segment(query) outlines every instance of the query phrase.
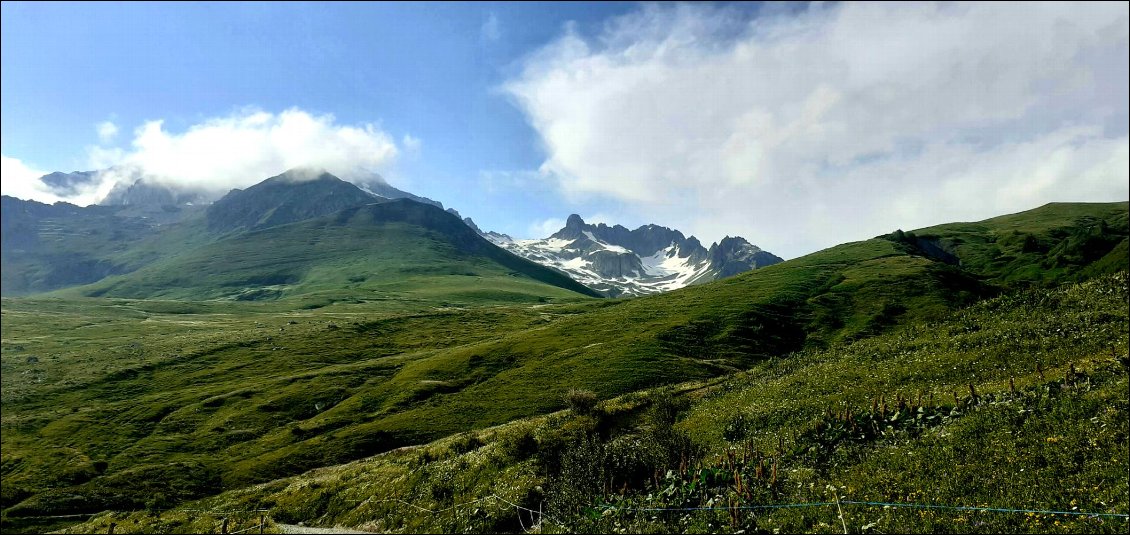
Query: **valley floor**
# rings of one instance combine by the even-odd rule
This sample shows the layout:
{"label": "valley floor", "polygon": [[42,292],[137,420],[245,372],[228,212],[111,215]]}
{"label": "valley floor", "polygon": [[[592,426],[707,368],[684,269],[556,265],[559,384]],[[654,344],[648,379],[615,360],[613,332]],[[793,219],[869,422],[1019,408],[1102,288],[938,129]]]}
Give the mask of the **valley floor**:
{"label": "valley floor", "polygon": [[[5,533],[48,531],[188,533],[256,530],[263,515],[280,524],[386,532],[549,532],[635,533],[770,532],[1126,532],[1130,501],[1130,292],[1127,271],[1130,216],[1125,204],[1056,204],[976,223],[956,223],[849,243],[722,280],[635,299],[599,299],[569,290],[570,280],[490,247],[449,213],[392,203],[225,238],[180,259],[170,257],[135,273],[62,292],[0,301],[0,525]],[[303,264],[295,273],[266,276],[260,268],[282,258]],[[391,211],[424,216],[431,226],[380,223]],[[290,237],[295,228],[321,238],[328,256]],[[468,236],[469,242],[439,240],[436,228]],[[244,261],[233,271],[225,260],[238,252]],[[376,246],[354,256],[360,239]],[[405,242],[427,256],[404,254]]]}
{"label": "valley floor", "polygon": [[[913,324],[837,347],[766,360],[736,375],[641,391],[600,401],[583,391],[567,395],[568,410],[459,434],[423,445],[228,492],[183,506],[187,509],[230,510],[269,508],[275,521],[381,532],[521,532],[535,523],[531,511],[543,511],[541,532],[834,532],[849,531],[948,533],[1045,532],[1126,532],[1130,502],[1130,460],[1127,277],[1121,274],[1054,290],[1026,290],[975,304],[935,323]],[[111,520],[171,532],[192,532],[192,522],[135,512],[103,514],[66,532],[103,531]]]}

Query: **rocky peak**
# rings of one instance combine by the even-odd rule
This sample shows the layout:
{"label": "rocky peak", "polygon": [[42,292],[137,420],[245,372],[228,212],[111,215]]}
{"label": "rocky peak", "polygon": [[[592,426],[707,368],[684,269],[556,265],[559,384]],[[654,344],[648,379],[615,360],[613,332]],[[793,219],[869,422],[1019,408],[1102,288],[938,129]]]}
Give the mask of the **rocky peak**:
{"label": "rocky peak", "polygon": [[776,263],[782,260],[741,238],[728,236],[708,249],[696,238],[667,227],[651,224],[631,230],[621,225],[587,224],[578,214],[571,214],[562,229],[545,239],[514,240],[507,236],[494,233],[481,234],[496,244],[527,258],[563,271],[606,295],[639,295],[669,290],[720,278]]}
{"label": "rocky peak", "polygon": [[712,245],[710,249],[712,257],[721,256],[731,256],[745,252],[757,252],[761,249],[753,245],[743,238],[726,236],[719,242]]}
{"label": "rocky peak", "polygon": [[280,225],[329,214],[347,208],[377,202],[375,197],[325,171],[291,170],[243,190],[233,190],[207,208],[208,228],[213,231],[227,231],[240,228],[251,229]]}
{"label": "rocky peak", "polygon": [[98,178],[98,171],[74,171],[70,173],[56,172],[50,173],[39,178],[40,181],[45,184],[53,191],[61,195],[72,195],[78,192],[80,188],[87,186],[95,182]]}
{"label": "rocky peak", "polygon": [[110,206],[133,206],[152,207],[205,202],[210,199],[202,192],[181,189],[156,182],[143,177],[131,183],[121,182],[117,183],[99,204]]}
{"label": "rocky peak", "polygon": [[711,268],[718,273],[719,278],[726,277],[754,269],[778,263],[784,261],[780,257],[764,251],[743,238],[726,236],[719,242],[711,246],[709,253]]}
{"label": "rocky peak", "polygon": [[582,237],[584,232],[588,226],[578,214],[571,214],[567,219],[565,227],[550,237],[552,239],[556,239],[575,240]]}
{"label": "rocky peak", "polygon": [[390,199],[408,199],[440,208],[444,208],[443,204],[437,201],[401,190],[389,184],[381,175],[371,172],[364,172],[362,173],[355,173],[346,177],[351,182],[355,184],[364,191],[379,197]]}
{"label": "rocky peak", "polygon": [[274,183],[281,182],[292,182],[325,181],[330,182],[342,180],[331,174],[323,168],[313,167],[296,167],[288,170],[279,175],[270,178],[265,181]]}
{"label": "rocky peak", "polygon": [[463,222],[469,227],[477,233],[481,235],[485,234],[470,217],[463,218]]}

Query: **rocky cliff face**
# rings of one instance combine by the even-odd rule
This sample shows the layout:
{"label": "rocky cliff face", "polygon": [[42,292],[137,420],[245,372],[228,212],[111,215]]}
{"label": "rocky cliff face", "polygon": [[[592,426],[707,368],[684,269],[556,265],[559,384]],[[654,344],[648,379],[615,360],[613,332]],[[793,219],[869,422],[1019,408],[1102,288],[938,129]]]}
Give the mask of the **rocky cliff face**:
{"label": "rocky cliff face", "polygon": [[75,171],[70,173],[55,172],[42,176],[39,180],[50,188],[52,191],[61,196],[69,196],[75,194],[81,188],[95,182],[97,179],[98,171]]}
{"label": "rocky cliff face", "polygon": [[138,206],[145,207],[176,206],[188,204],[202,203],[213,200],[202,192],[177,189],[144,178],[140,178],[131,184],[117,183],[99,204],[110,206]]}
{"label": "rocky cliff face", "polygon": [[729,277],[736,274],[781,262],[782,259],[751,244],[742,237],[727,237],[716,244],[712,245],[709,251],[710,260],[712,267],[717,273],[717,278]]}
{"label": "rocky cliff face", "polygon": [[570,216],[562,229],[545,239],[531,240],[514,240],[504,234],[478,232],[499,245],[529,259],[564,271],[580,282],[609,296],[640,295],[671,290],[692,284],[714,280],[783,261],[738,237],[728,237],[707,249],[693,236],[687,237],[677,230],[655,225],[647,225],[631,230],[619,225],[587,224],[576,214]]}

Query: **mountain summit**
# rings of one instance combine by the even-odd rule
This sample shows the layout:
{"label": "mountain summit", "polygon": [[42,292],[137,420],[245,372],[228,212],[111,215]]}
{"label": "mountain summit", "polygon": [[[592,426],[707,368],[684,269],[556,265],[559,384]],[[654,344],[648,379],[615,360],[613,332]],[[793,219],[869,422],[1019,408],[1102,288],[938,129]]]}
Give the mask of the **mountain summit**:
{"label": "mountain summit", "polygon": [[343,209],[375,202],[382,200],[327,172],[302,169],[293,169],[243,190],[235,189],[208,207],[206,215],[209,231],[223,232],[241,229],[249,230],[286,224],[329,214]]}
{"label": "mountain summit", "polygon": [[649,294],[676,289],[693,284],[710,281],[780,262],[781,258],[763,250],[739,237],[728,237],[707,249],[693,236],[687,237],[677,230],[655,225],[645,225],[632,231],[620,225],[588,224],[578,214],[571,214],[562,229],[545,239],[527,240],[513,240],[506,236],[493,233],[483,235],[495,243],[531,260],[562,270],[577,280],[610,296]]}
{"label": "mountain summit", "polygon": [[[418,291],[426,286],[429,297],[450,293],[462,299],[534,300],[577,295],[600,296],[559,271],[516,256],[486,240],[453,210],[445,211],[439,203],[384,185],[381,191],[401,198],[383,197],[321,169],[293,169],[249,187],[233,190],[210,205],[175,205],[170,191],[146,190],[149,186],[141,176],[128,188],[132,202],[81,207],[63,203],[50,205],[3,196],[2,292],[5,297],[91,284],[78,292],[91,295],[207,299],[261,300],[317,294],[325,298]],[[81,180],[84,175],[59,173],[53,180]]]}

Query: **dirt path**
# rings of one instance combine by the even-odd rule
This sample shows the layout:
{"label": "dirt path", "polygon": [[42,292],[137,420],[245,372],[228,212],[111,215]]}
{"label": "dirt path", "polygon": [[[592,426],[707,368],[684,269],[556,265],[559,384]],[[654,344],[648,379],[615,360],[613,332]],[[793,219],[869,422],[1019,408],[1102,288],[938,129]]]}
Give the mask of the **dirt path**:
{"label": "dirt path", "polygon": [[282,533],[289,534],[368,534],[373,532],[362,531],[343,528],[326,528],[302,526],[288,524],[276,523]]}

